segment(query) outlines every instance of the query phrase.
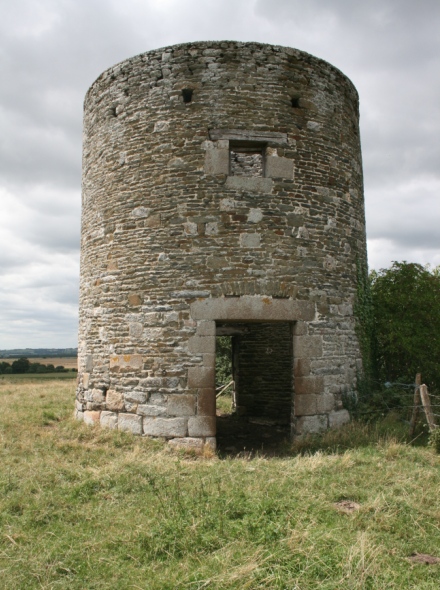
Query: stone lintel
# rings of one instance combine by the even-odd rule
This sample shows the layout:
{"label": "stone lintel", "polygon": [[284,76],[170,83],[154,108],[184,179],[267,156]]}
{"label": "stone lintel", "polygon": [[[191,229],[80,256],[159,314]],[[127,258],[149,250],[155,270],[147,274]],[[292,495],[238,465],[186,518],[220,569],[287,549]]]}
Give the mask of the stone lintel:
{"label": "stone lintel", "polygon": [[213,141],[223,140],[236,141],[246,141],[275,144],[288,144],[288,137],[287,133],[274,132],[254,131],[235,129],[211,129],[209,132],[210,139]]}
{"label": "stone lintel", "polygon": [[[293,321],[300,320],[309,321],[314,319],[315,311],[314,303],[309,301],[288,299],[275,299],[263,296],[249,296],[245,295],[240,297],[210,298],[193,302],[190,306],[191,318],[198,320],[229,320],[252,321]],[[311,337],[301,336],[296,338],[322,338],[313,336]]]}

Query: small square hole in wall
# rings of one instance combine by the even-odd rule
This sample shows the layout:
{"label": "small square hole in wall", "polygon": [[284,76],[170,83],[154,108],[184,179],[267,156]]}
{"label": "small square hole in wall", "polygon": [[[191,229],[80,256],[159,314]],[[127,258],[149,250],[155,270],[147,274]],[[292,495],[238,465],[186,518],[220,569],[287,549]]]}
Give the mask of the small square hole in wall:
{"label": "small square hole in wall", "polygon": [[237,143],[230,141],[230,175],[233,176],[260,177],[264,177],[264,162],[265,146],[266,145],[254,142],[243,142]]}
{"label": "small square hole in wall", "polygon": [[294,108],[300,108],[300,101],[299,97],[292,97],[291,100],[291,106]]}
{"label": "small square hole in wall", "polygon": [[184,103],[188,103],[192,102],[193,89],[183,89],[182,92],[183,101]]}

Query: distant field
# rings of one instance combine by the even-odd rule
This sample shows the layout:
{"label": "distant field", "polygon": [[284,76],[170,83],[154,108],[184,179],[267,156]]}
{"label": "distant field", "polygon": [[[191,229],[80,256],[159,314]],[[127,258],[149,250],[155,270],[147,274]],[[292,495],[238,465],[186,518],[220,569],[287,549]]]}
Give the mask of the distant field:
{"label": "distant field", "polygon": [[[33,363],[37,362],[45,365],[52,364],[56,367],[57,366],[62,366],[69,369],[77,368],[77,357],[32,357],[28,360]],[[7,362],[11,365],[14,360],[17,360],[18,356],[17,358],[0,358],[0,362]]]}

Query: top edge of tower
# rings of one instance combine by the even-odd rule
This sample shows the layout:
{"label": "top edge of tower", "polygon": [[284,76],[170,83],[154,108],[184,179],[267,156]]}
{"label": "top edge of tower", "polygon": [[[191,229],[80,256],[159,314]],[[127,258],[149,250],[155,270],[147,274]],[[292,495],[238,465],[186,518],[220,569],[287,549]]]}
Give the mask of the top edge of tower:
{"label": "top edge of tower", "polygon": [[302,61],[311,62],[336,74],[342,77],[354,92],[358,99],[358,94],[357,90],[350,78],[339,69],[329,62],[302,50],[286,46],[250,41],[218,40],[220,41],[200,41],[188,42],[171,45],[149,50],[125,59],[104,70],[95,80],[91,85],[88,90],[85,97],[85,104],[89,94],[96,85],[108,79],[115,80],[119,74],[123,73],[125,68],[135,65],[137,62],[146,63],[151,59],[158,56],[162,56],[181,50],[187,50],[189,56],[191,50],[211,50],[215,49],[228,50],[243,50],[243,51],[255,49],[265,50],[266,52],[283,53],[287,56],[293,56]]}

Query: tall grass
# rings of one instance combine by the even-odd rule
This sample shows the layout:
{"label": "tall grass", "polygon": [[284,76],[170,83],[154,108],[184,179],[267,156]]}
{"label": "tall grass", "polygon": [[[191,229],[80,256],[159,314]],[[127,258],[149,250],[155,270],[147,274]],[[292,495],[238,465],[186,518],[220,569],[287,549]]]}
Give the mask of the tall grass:
{"label": "tall grass", "polygon": [[[415,551],[440,556],[439,457],[430,448],[409,446],[399,435],[385,436],[351,426],[343,433],[327,435],[327,442],[310,441],[279,458],[196,458],[170,451],[164,443],[84,426],[72,419],[74,383],[60,380],[0,381],[0,438],[1,460],[0,483],[0,587],[15,589],[165,589],[343,589],[438,589],[439,566],[414,565],[406,558]],[[338,502],[349,499],[360,506],[351,513],[338,510]]]}

